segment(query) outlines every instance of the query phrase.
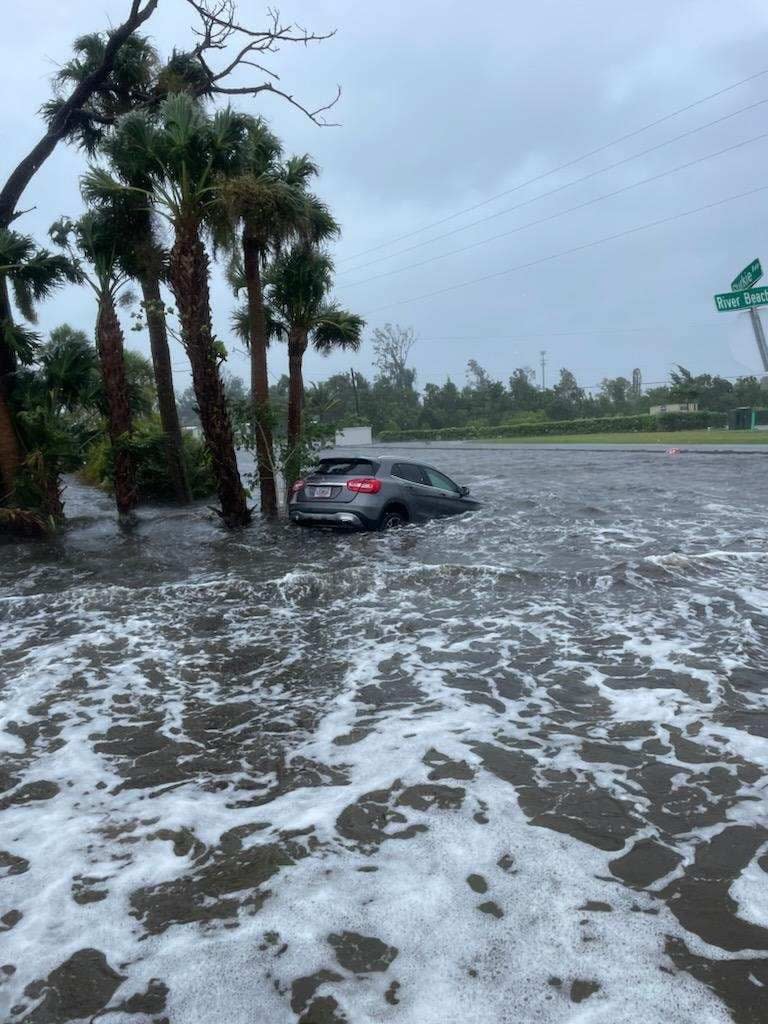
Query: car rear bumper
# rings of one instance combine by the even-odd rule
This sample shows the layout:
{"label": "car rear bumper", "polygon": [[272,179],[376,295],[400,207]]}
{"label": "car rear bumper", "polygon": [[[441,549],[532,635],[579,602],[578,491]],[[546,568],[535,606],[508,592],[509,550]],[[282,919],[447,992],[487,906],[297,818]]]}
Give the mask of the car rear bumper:
{"label": "car rear bumper", "polygon": [[370,529],[375,527],[376,523],[360,512],[345,508],[302,508],[294,505],[289,508],[289,517],[294,523],[304,526],[327,526],[345,529]]}

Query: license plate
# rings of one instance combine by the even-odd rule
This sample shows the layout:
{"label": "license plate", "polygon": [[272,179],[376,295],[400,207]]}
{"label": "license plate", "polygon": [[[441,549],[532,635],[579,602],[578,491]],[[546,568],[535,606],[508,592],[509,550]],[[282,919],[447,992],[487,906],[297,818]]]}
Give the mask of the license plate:
{"label": "license plate", "polygon": [[317,498],[329,498],[331,495],[331,486],[320,486],[314,488],[313,496]]}

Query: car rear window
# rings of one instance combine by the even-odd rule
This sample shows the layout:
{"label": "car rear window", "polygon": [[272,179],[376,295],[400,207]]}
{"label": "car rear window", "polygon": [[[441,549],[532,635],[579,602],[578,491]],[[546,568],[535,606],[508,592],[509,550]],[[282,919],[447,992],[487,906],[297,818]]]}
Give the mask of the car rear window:
{"label": "car rear window", "polygon": [[352,476],[375,476],[379,465],[369,460],[355,459],[327,459],[320,462],[314,473],[323,476],[337,476],[341,477]]}
{"label": "car rear window", "polygon": [[427,482],[420,467],[416,465],[407,463],[394,463],[391,472],[393,476],[411,482],[422,484]]}

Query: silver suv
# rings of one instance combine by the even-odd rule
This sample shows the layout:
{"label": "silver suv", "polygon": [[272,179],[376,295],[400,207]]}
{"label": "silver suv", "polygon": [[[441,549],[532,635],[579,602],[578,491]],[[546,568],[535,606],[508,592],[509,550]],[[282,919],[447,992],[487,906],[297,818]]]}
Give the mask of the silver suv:
{"label": "silver suv", "polygon": [[322,458],[317,467],[293,485],[289,502],[289,517],[298,524],[370,529],[389,529],[431,518],[459,514],[479,508],[481,504],[469,496],[469,489],[458,485],[443,473],[428,465],[391,457],[348,456]]}

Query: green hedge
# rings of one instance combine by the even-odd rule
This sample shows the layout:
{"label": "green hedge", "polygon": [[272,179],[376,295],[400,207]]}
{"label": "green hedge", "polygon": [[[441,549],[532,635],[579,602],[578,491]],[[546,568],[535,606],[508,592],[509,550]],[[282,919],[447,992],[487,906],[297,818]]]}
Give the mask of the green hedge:
{"label": "green hedge", "polygon": [[539,421],[519,422],[494,426],[469,426],[422,430],[384,431],[376,438],[381,442],[475,439],[483,439],[570,434],[594,434],[605,433],[671,431],[687,429],[724,428],[728,419],[725,413],[715,412],[697,412],[693,413],[667,413],[656,416],[646,415],[637,415],[544,422]]}

